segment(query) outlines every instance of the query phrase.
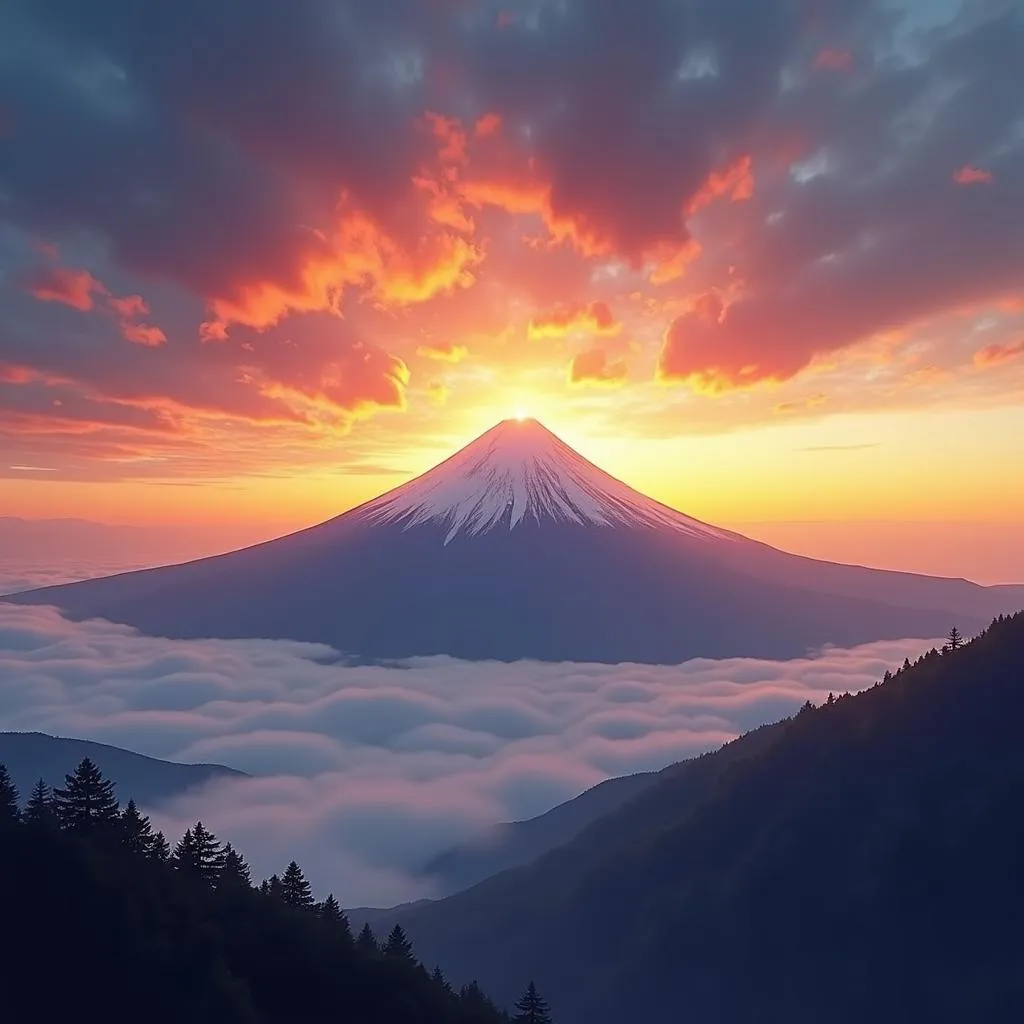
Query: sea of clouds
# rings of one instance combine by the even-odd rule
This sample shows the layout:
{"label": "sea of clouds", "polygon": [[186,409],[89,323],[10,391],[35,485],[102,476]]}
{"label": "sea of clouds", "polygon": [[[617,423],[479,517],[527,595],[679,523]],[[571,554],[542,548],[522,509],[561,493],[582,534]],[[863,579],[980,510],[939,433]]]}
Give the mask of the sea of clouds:
{"label": "sea of clouds", "polygon": [[197,818],[244,851],[257,877],[265,877],[296,857],[320,893],[333,890],[346,905],[384,905],[432,894],[416,872],[432,855],[494,823],[536,815],[609,776],[652,769],[715,747],[748,729],[791,713],[805,701],[871,686],[886,670],[932,645],[920,640],[883,642],[786,661],[696,659],[679,666],[464,662],[444,657],[414,659],[387,666],[338,665],[329,647],[282,641],[181,641],[142,636],[130,628],[98,620],[72,624],[52,608],[0,604],[0,728],[88,738],[175,760],[222,763],[252,773],[256,778],[221,782],[149,811],[172,839]]}

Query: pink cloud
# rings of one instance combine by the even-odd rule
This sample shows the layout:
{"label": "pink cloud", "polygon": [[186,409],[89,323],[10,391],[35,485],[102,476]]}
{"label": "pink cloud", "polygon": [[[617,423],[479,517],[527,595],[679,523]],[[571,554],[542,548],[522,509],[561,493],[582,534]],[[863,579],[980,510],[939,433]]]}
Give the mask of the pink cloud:
{"label": "pink cloud", "polygon": [[991,184],[994,180],[994,176],[990,171],[982,169],[976,168],[970,165],[964,165],[955,171],[953,175],[953,180],[960,185],[985,184]]}

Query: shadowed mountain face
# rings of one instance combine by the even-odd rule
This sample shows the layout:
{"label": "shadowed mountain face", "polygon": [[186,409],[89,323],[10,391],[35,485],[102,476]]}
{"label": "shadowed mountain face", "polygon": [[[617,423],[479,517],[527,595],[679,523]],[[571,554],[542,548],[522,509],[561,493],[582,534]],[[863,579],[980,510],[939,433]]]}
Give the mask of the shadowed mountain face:
{"label": "shadowed mountain face", "polygon": [[154,758],[113,746],[86,740],[58,737],[32,732],[0,732],[0,763],[5,763],[24,803],[37,780],[41,778],[50,786],[64,786],[65,776],[86,756],[107,776],[117,781],[117,796],[123,803],[132,798],[145,808],[217,779],[244,778],[245,773],[221,765],[209,764],[183,764]]}
{"label": "shadowed mountain face", "polygon": [[955,653],[932,652],[879,685],[745,735],[716,752],[666,769],[644,792],[588,825],[572,840],[523,867],[504,872],[446,899],[351,916],[356,927],[365,916],[380,933],[400,921],[425,963],[441,962],[455,982],[474,978],[500,998],[508,998],[523,975],[534,978],[564,1024],[610,1024],[625,1018],[657,1024],[688,1020],[743,1024],[757,1019],[795,1024],[977,1020],[1018,1020],[1024,988],[1019,844],[1011,840],[1024,796],[1024,693],[1024,613],[996,622],[985,635]]}
{"label": "shadowed mountain face", "polygon": [[[637,796],[661,778],[662,772],[646,772],[608,779],[569,800],[534,818],[501,824],[475,839],[440,853],[425,866],[422,874],[431,879],[442,894],[458,892],[502,871],[529,863],[550,850],[570,841],[587,825]],[[671,766],[666,772],[672,772],[677,766]]]}
{"label": "shadowed mountain face", "polygon": [[696,656],[789,658],[826,643],[848,646],[879,639],[942,636],[954,620],[964,632],[979,629],[995,614],[1024,605],[1024,588],[984,588],[965,582],[837,565],[794,556],[686,517],[634,491],[579,456],[537,423],[506,421],[419,478],[327,523],[265,544],[199,561],[4,597],[18,603],[55,604],[74,618],[102,617],[170,637],[264,637],[322,642],[364,659],[446,654],[469,659],[674,663]]}

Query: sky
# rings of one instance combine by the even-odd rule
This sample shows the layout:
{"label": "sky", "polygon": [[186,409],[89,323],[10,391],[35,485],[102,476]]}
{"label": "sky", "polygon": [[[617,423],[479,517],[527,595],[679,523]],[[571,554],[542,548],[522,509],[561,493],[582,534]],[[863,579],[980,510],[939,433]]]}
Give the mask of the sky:
{"label": "sky", "polygon": [[320,897],[332,890],[344,906],[386,905],[435,894],[417,871],[440,851],[480,835],[492,824],[534,816],[610,776],[649,770],[718,746],[742,732],[793,713],[806,701],[863,689],[933,644],[922,640],[887,641],[847,650],[831,649],[791,661],[696,659],[679,666],[466,662],[444,657],[357,668],[325,663],[326,647],[283,641],[183,641],[147,637],[106,621],[70,623],[53,608],[0,605],[0,718],[5,728],[84,737],[175,760],[227,764],[255,777],[215,785],[146,811],[174,840],[197,819],[244,852],[258,880],[298,860]]}
{"label": "sky", "polygon": [[218,0],[11,0],[0,8],[0,515],[237,530],[247,537],[320,521],[398,484],[518,410],[535,416],[602,468],[689,514],[721,524],[817,522],[790,547],[996,580],[1024,565],[1024,475],[1019,471],[1024,399],[1024,10],[1013,0],[314,0],[299,4]]}

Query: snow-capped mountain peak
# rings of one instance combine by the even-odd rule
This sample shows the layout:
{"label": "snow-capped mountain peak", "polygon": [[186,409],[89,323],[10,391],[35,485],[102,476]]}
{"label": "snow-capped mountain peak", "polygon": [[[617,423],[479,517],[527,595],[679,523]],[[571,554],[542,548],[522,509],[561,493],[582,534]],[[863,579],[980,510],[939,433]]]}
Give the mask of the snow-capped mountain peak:
{"label": "snow-capped mountain peak", "polygon": [[431,523],[445,528],[445,545],[460,534],[473,535],[499,527],[511,530],[528,521],[551,521],[584,525],[671,528],[697,537],[728,539],[731,535],[683,515],[639,493],[585,459],[534,419],[511,419],[500,422],[436,467],[365,505],[359,512],[373,523],[397,523],[406,528]]}

